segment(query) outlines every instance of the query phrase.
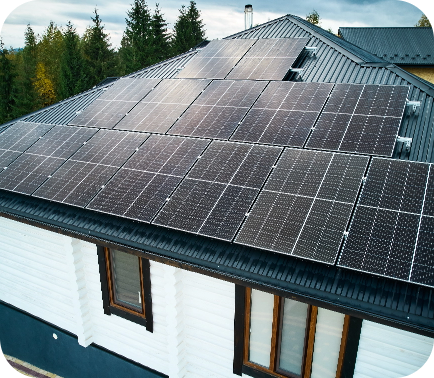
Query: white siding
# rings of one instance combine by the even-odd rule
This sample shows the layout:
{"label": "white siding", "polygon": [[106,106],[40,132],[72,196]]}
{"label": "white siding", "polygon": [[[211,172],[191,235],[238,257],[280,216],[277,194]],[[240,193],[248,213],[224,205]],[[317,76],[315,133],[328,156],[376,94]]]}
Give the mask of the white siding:
{"label": "white siding", "polygon": [[403,377],[415,372],[422,367],[429,357],[433,347],[433,339],[365,320],[363,322],[356,363],[355,368],[354,378],[394,378]]}

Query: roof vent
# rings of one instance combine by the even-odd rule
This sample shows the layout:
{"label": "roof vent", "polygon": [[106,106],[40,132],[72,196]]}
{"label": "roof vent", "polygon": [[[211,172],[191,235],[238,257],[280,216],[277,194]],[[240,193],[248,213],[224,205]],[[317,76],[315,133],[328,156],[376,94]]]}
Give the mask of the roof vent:
{"label": "roof vent", "polygon": [[253,8],[251,4],[246,4],[245,7],[244,14],[245,12],[245,30],[252,28],[253,24]]}
{"label": "roof vent", "polygon": [[395,141],[400,142],[405,144],[405,147],[408,152],[409,151],[411,147],[412,139],[413,138],[397,136],[397,140]]}

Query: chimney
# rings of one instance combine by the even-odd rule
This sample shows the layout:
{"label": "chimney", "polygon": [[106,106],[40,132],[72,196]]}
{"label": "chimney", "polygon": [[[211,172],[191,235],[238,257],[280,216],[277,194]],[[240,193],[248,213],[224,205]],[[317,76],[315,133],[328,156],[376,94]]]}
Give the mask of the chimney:
{"label": "chimney", "polygon": [[247,4],[246,6],[245,4],[245,12],[244,10],[245,16],[245,30],[252,28],[253,24],[253,8],[251,4]]}

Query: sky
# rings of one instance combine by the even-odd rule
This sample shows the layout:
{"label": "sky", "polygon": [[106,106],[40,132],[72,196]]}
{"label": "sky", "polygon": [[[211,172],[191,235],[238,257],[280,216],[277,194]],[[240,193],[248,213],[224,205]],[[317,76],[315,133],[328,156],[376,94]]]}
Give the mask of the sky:
{"label": "sky", "polygon": [[[288,13],[303,17],[315,10],[320,14],[322,28],[332,29],[336,34],[340,26],[413,26],[420,18],[422,11],[408,2],[397,0],[307,0],[299,1],[293,0],[196,0],[197,6],[201,13],[206,29],[206,38],[211,39],[221,38],[240,31],[244,29],[244,6],[247,1],[251,1],[253,6],[253,24],[259,24],[280,17]],[[80,35],[92,24],[91,17],[96,7],[106,29],[110,35],[112,47],[119,47],[125,25],[126,12],[131,8],[132,0],[34,0],[30,1],[20,0],[0,0],[0,26],[3,22],[2,15],[6,19],[1,31],[1,36],[5,46],[16,48],[23,47],[25,26],[30,23],[36,34],[42,35],[51,20],[59,26],[64,26],[69,20],[73,23]],[[159,0],[160,7],[171,29],[179,14],[179,9],[183,4],[188,6],[190,0]],[[429,15],[431,10],[434,20],[434,5],[431,0],[412,0]],[[155,8],[155,2],[147,1],[152,13]]]}

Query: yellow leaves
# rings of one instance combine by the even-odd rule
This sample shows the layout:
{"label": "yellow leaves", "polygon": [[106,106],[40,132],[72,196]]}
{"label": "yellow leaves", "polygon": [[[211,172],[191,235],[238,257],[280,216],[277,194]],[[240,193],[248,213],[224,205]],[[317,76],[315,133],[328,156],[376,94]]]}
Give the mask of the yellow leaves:
{"label": "yellow leaves", "polygon": [[33,82],[34,87],[41,101],[42,106],[48,106],[52,104],[56,101],[56,97],[53,83],[48,76],[46,70],[44,63],[38,62],[36,69],[36,77]]}

